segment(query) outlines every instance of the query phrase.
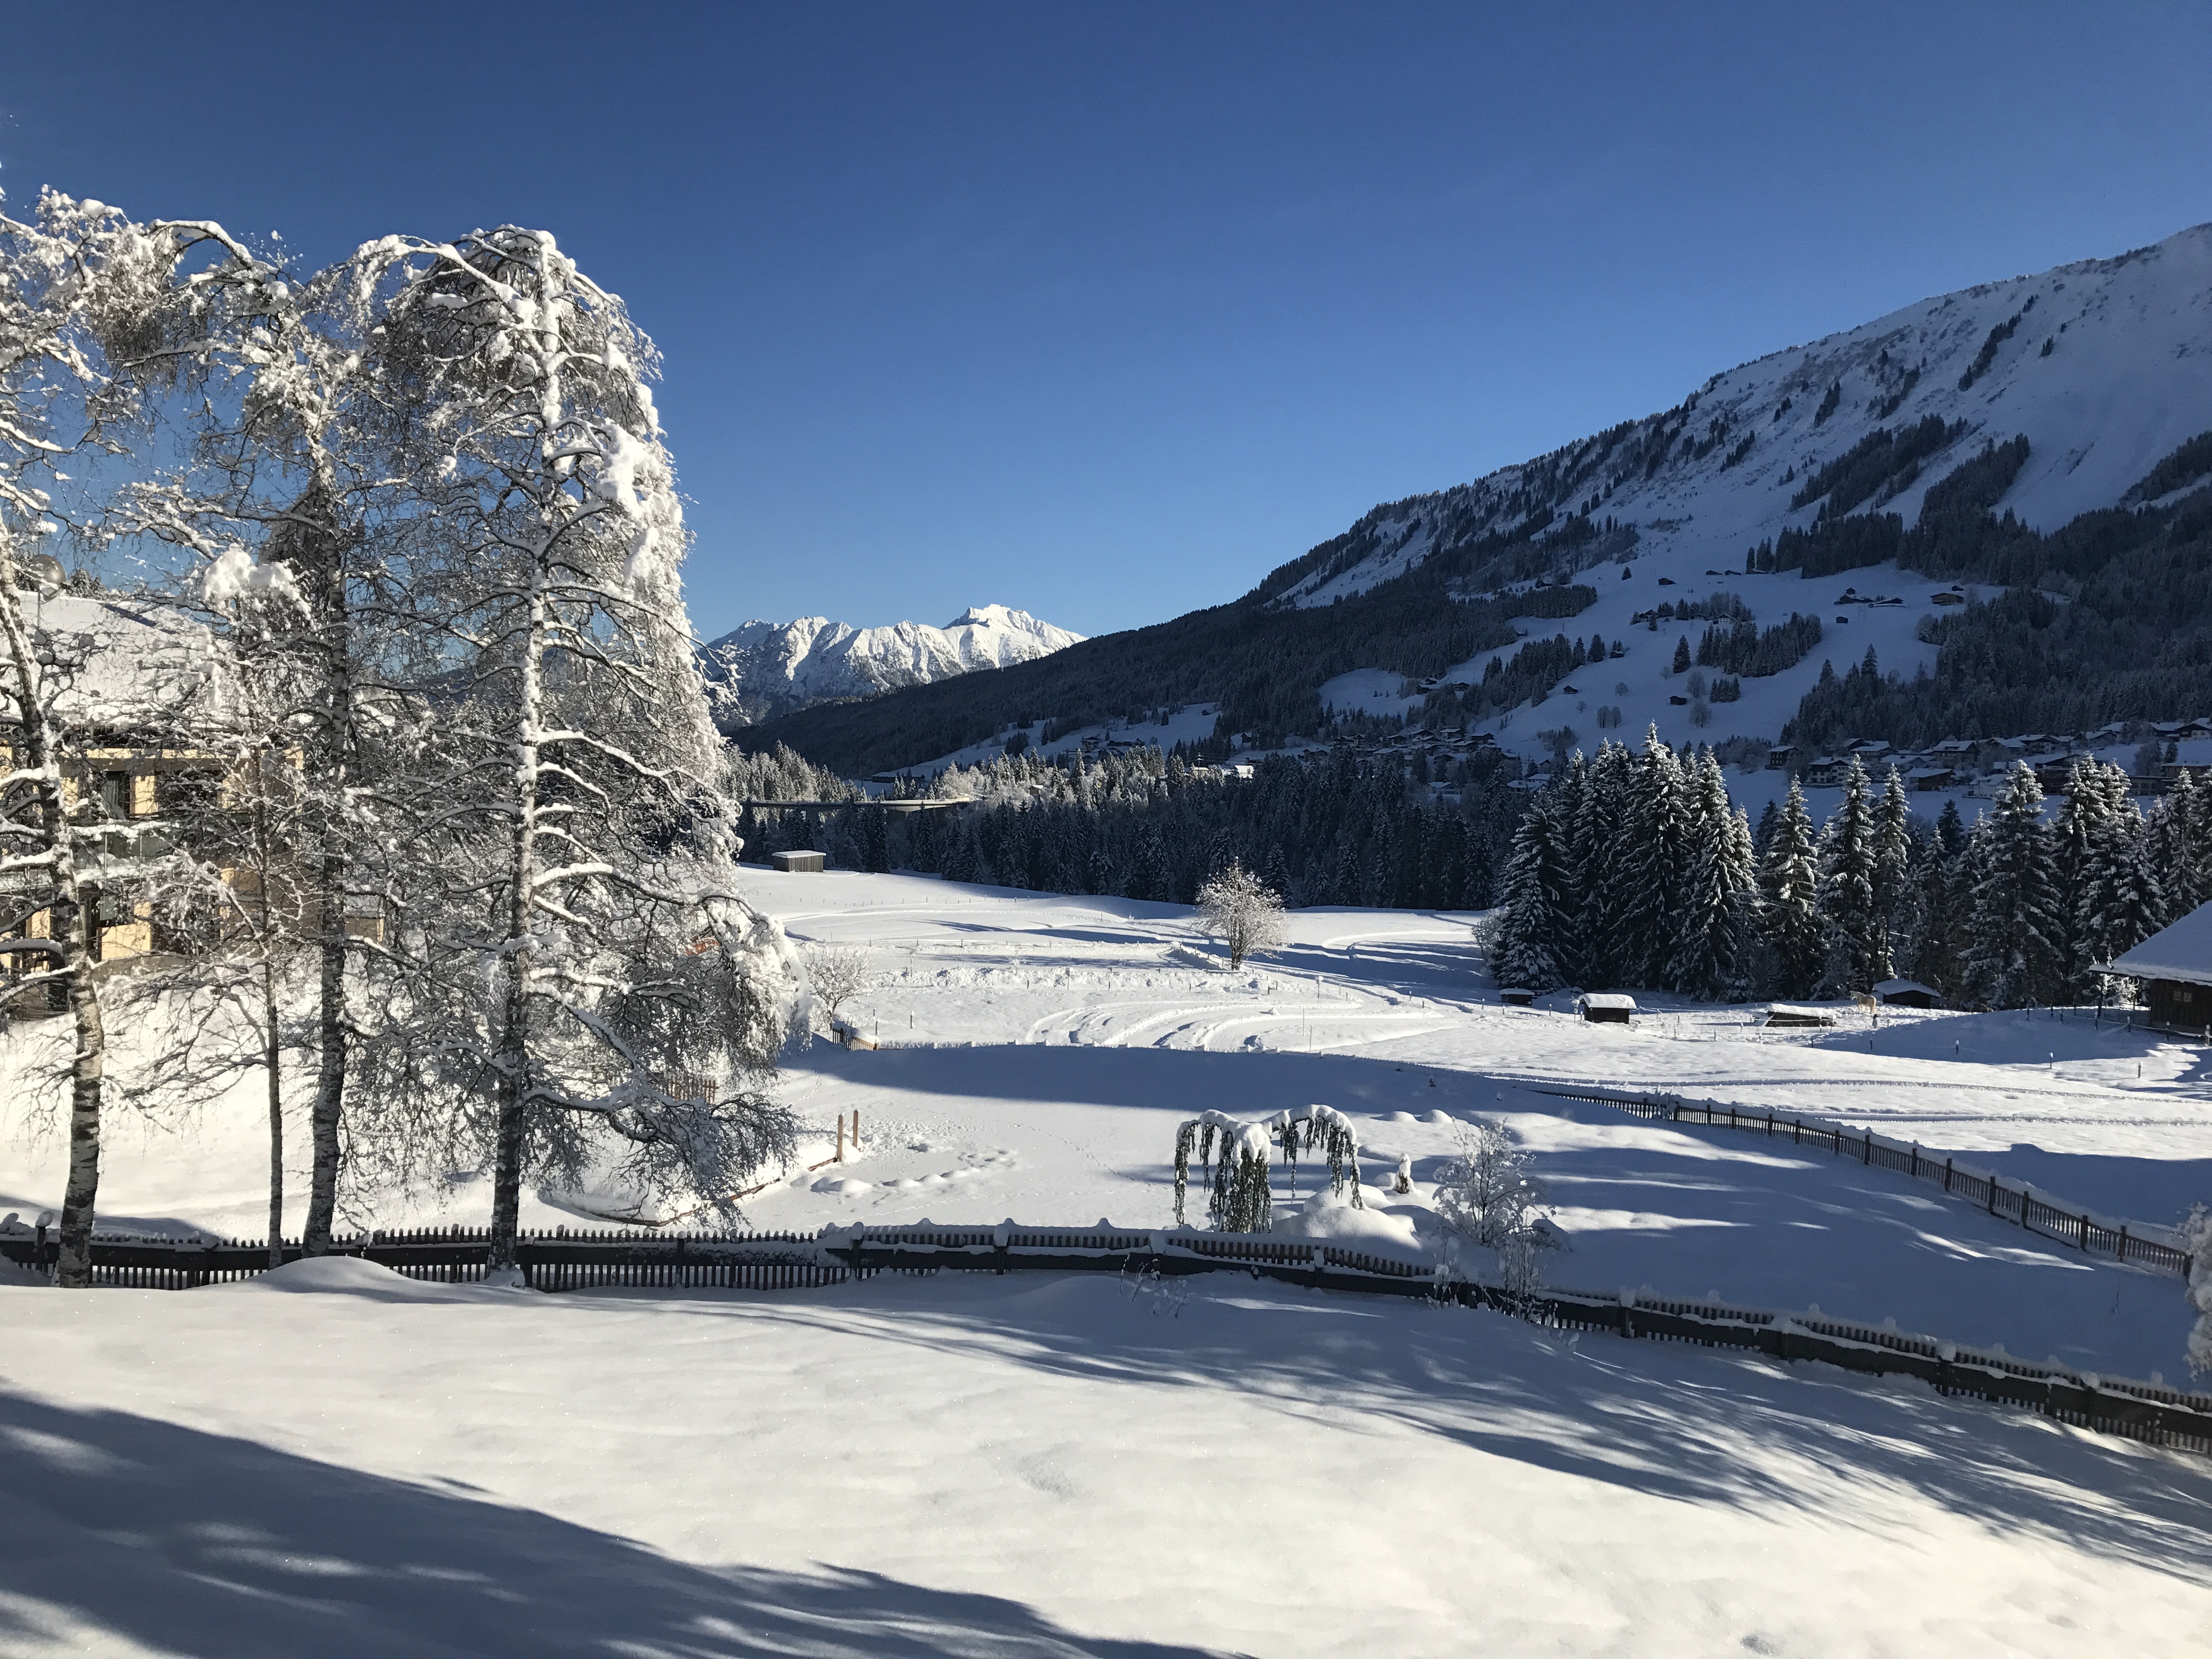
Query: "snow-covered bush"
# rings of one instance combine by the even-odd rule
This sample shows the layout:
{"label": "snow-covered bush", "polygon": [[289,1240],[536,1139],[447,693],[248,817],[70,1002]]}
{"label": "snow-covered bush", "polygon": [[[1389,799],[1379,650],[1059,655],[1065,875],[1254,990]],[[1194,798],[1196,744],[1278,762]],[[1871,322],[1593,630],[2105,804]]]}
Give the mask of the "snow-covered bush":
{"label": "snow-covered bush", "polygon": [[2187,1340],[2187,1360],[2193,1375],[2212,1371],[2212,1211],[2201,1205],[2195,1207],[2181,1229],[2183,1246],[2191,1253],[2191,1269],[2186,1292],[2198,1316]]}
{"label": "snow-covered bush", "polygon": [[1545,1212],[1546,1187],[1529,1168],[1529,1152],[1501,1125],[1480,1121],[1455,1126],[1456,1158],[1444,1166],[1436,1185],[1435,1206],[1443,1222],[1463,1239],[1496,1250],[1501,1278],[1509,1294],[1525,1299],[1540,1283],[1540,1255],[1559,1242]]}
{"label": "snow-covered bush", "polygon": [[834,1022],[841,1005],[872,988],[875,976],[868,971],[863,953],[849,948],[825,947],[808,951],[805,958],[806,974],[816,1008]]}
{"label": "snow-covered bush", "polygon": [[1227,945],[1232,972],[1241,968],[1247,956],[1273,951],[1283,943],[1283,898],[1235,860],[1199,888],[1196,896],[1201,930]]}

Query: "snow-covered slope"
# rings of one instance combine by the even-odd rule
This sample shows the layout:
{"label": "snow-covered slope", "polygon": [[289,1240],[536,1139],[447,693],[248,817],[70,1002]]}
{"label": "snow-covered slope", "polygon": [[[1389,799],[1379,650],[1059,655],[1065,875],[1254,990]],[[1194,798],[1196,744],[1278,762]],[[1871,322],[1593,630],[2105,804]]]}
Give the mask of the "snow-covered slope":
{"label": "snow-covered slope", "polygon": [[[1945,586],[1890,565],[1824,574],[1747,574],[1747,550],[1820,516],[1882,511],[1915,523],[1928,489],[1988,445],[2027,437],[2029,457],[1994,509],[2051,531],[2087,511],[2120,504],[2157,462],[2212,424],[2212,224],[2114,258],[2083,262],[1922,301],[1869,324],[1718,374],[1682,404],[1464,485],[1376,508],[1345,535],[1276,571],[1258,591],[1273,605],[1312,608],[1370,590],[1443,557],[1454,589],[1469,596],[1571,577],[1596,588],[1599,603],[1569,621],[1524,620],[1522,635],[1626,641],[1626,656],[1563,676],[1544,703],[1481,723],[1506,748],[1534,757],[1550,746],[1539,734],[1567,726],[1585,748],[1600,738],[1599,711],[1632,738],[1652,721],[1670,742],[1776,737],[1828,662],[1844,671],[1874,645],[1883,665],[1910,676],[1937,654],[1916,632]],[[1698,643],[1705,622],[1641,621],[1662,603],[1709,600],[1717,592],[1741,599],[1762,628],[1800,612],[1820,617],[1826,636],[1804,660],[1775,676],[1744,681],[1741,702],[1712,706],[1711,725],[1695,725],[1683,678],[1668,672],[1678,638]],[[1804,497],[1812,477],[1879,429],[1898,435],[1933,416],[1948,434],[1937,448],[1855,500]],[[1396,695],[1397,675],[1371,673],[1323,699],[1384,714],[1416,710],[1421,700]],[[1443,679],[1469,684],[1507,647],[1455,667]]]}
{"label": "snow-covered slope", "polygon": [[1985,441],[2027,436],[2032,454],[1999,507],[2045,530],[2119,500],[2164,454],[2212,425],[2212,223],[2114,258],[2086,261],[1924,301],[1853,330],[1773,354],[1715,376],[1677,408],[1620,426],[1459,487],[1378,507],[1342,539],[1276,573],[1282,600],[1305,607],[1366,590],[1444,551],[1584,513],[1638,527],[1633,556],[1740,569],[1747,545],[1814,520],[1820,501],[1790,506],[1806,477],[1880,427],[1895,431],[1936,415],[1966,428],[1883,507],[1913,520],[1927,488]]}
{"label": "snow-covered slope", "polygon": [[1024,611],[994,605],[971,608],[944,628],[911,622],[860,629],[817,616],[780,624],[754,620],[704,646],[702,657],[714,719],[724,730],[757,722],[821,701],[860,696],[1030,660],[1077,643],[1083,636],[1041,621]]}

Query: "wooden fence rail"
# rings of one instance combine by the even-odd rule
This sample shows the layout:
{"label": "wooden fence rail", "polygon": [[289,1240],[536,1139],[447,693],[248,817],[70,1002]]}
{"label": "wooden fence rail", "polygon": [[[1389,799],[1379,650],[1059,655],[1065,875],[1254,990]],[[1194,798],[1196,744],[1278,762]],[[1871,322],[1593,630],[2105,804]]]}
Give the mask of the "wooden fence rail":
{"label": "wooden fence rail", "polygon": [[2187,1278],[2192,1259],[2188,1252],[2081,1208],[2073,1208],[2036,1195],[2027,1183],[2008,1188],[1995,1173],[1958,1164],[1954,1158],[1935,1160],[1915,1145],[1898,1143],[1865,1129],[1765,1109],[1753,1111],[1709,1100],[1697,1103],[1668,1094],[1623,1095],[1546,1089],[1536,1091],[1551,1097],[1608,1105],[1640,1117],[1677,1123],[1702,1124],[1774,1138],[1785,1135],[1796,1145],[1808,1145],[1941,1186],[1946,1193],[1979,1206],[1990,1214],[2061,1242]]}
{"label": "wooden fence rail", "polygon": [[[829,1227],[818,1234],[558,1230],[524,1235],[517,1250],[527,1282],[547,1291],[596,1287],[809,1289],[892,1274],[927,1274],[946,1270],[1099,1272],[1162,1278],[1230,1271],[1320,1290],[1401,1296],[1512,1313],[1548,1327],[1745,1351],[1785,1361],[1819,1361],[1863,1374],[1915,1376],[1942,1394],[2028,1409],[2084,1428],[2212,1455],[2212,1396],[2033,1364],[1915,1334],[1811,1314],[1784,1314],[1723,1304],[1548,1289],[1529,1297],[1448,1273],[1443,1267],[1280,1237],[1101,1227],[1025,1228],[1009,1224],[994,1227]],[[266,1242],[197,1241],[100,1235],[92,1247],[96,1285],[176,1290],[247,1279],[270,1267]],[[369,1234],[340,1242],[334,1254],[360,1257],[419,1280],[462,1284],[482,1279],[489,1241],[483,1229]],[[47,1229],[0,1230],[0,1259],[51,1272],[58,1249]]]}

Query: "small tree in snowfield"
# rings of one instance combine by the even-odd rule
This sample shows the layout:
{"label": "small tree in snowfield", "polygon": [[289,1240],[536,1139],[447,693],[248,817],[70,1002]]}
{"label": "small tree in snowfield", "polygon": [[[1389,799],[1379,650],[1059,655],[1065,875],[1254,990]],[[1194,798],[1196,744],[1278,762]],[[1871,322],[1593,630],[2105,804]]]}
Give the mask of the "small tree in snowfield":
{"label": "small tree in snowfield", "polygon": [[1223,939],[1229,951],[1231,972],[1241,968],[1246,957],[1273,951],[1283,944],[1283,898],[1235,860],[1201,885],[1196,896],[1200,927],[1206,934]]}

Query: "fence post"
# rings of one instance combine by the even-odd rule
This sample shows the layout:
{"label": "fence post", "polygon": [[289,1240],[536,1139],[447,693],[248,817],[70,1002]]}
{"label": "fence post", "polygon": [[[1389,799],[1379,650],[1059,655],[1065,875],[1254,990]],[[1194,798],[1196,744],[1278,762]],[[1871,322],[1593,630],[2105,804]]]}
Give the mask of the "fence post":
{"label": "fence post", "polygon": [[2123,1262],[2126,1261],[2129,1241],[2127,1226],[2124,1223],[2118,1230],[2118,1259]]}
{"label": "fence post", "polygon": [[1865,1131],[1865,1139],[1863,1163],[1870,1167],[1871,1157],[1871,1130]]}
{"label": "fence post", "polygon": [[1954,1158],[1948,1157],[1944,1166],[1943,1184],[1944,1190],[1948,1194],[1952,1190]]}

